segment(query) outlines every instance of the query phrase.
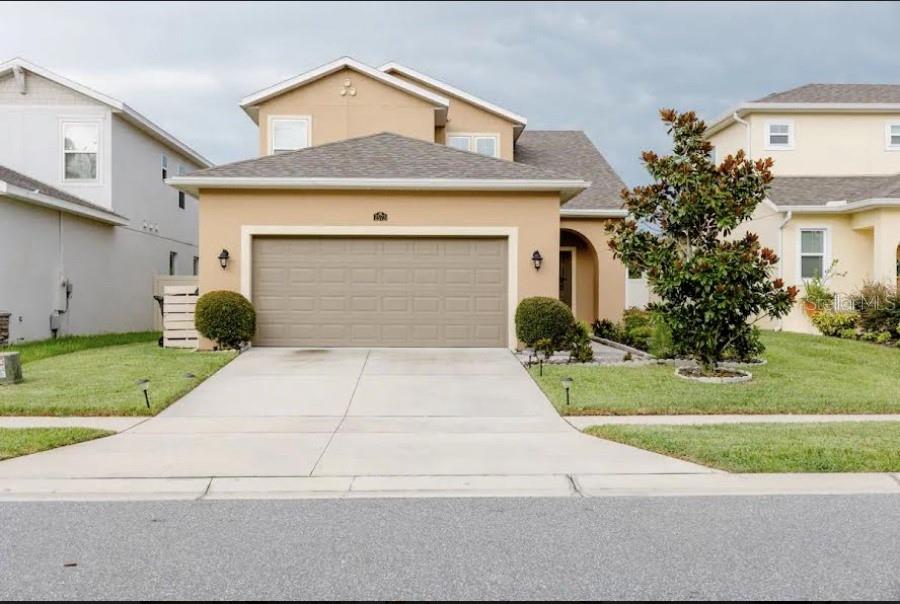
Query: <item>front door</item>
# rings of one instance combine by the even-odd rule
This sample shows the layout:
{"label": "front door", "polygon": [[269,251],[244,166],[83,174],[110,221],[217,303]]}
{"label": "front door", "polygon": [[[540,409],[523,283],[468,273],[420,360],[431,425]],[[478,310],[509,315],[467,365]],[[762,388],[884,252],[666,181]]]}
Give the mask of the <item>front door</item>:
{"label": "front door", "polygon": [[559,299],[573,309],[574,283],[574,249],[566,248],[560,249],[559,274]]}

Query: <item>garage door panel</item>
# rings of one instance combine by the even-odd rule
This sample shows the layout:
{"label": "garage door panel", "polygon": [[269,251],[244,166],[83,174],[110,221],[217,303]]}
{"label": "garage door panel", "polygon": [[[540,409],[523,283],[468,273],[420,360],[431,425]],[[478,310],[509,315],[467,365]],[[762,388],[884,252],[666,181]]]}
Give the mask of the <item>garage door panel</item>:
{"label": "garage door panel", "polygon": [[443,238],[260,237],[253,240],[253,298],[258,310],[257,345],[288,346],[506,346],[507,325],[507,244],[505,239]]}

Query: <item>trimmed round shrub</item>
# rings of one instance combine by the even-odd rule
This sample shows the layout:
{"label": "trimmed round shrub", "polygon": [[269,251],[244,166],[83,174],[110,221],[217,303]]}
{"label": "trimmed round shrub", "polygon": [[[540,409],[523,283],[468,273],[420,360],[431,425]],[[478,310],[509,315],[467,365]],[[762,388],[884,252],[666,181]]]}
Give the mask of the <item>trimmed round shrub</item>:
{"label": "trimmed round shrub", "polygon": [[256,330],[256,314],[252,303],[239,293],[225,290],[218,290],[209,292],[200,297],[197,303],[195,313],[195,325],[200,334],[207,338],[216,342],[220,349],[238,349],[252,338]]}
{"label": "trimmed round shrub", "polygon": [[574,321],[573,315],[569,307],[558,299],[547,297],[530,297],[522,300],[518,305],[515,316],[516,334],[518,339],[530,347],[540,340],[545,339],[549,340],[559,349],[563,347]]}

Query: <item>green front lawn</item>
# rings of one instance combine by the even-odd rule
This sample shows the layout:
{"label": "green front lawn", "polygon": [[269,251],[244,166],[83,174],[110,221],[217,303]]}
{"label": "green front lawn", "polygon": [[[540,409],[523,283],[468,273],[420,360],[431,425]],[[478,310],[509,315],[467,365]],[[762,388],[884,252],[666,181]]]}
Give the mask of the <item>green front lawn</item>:
{"label": "green front lawn", "polygon": [[89,335],[69,336],[6,346],[0,346],[0,352],[18,351],[23,364],[51,357],[89,349],[141,342],[156,342],[160,334],[154,331]]}
{"label": "green front lawn", "polygon": [[[767,365],[747,368],[754,374],[753,381],[744,384],[716,385],[695,383],[675,377],[673,365],[627,366],[585,366],[545,365],[543,377],[538,376],[538,367],[533,367],[530,372],[560,412],[566,415],[714,414],[795,414],[900,413],[900,350],[862,342],[791,333],[764,332],[761,337],[766,346]],[[572,377],[571,406],[566,408],[564,391],[560,384],[560,377]]]}
{"label": "green front lawn", "polygon": [[751,473],[810,472],[900,472],[900,422],[841,422],[825,424],[728,424],[685,426],[647,426],[623,425],[593,426],[586,431],[595,436],[732,472]]}
{"label": "green front lawn", "polygon": [[[154,337],[153,341],[86,349],[41,359],[23,364],[24,381],[20,384],[0,386],[0,415],[109,416],[132,416],[155,415],[188,392],[235,357],[234,352],[196,352],[187,350],[158,348]],[[150,379],[151,409],[147,409],[143,395],[136,383],[140,379]]]}
{"label": "green front lawn", "polygon": [[80,428],[0,428],[0,461],[16,457],[112,435],[114,432],[92,429]]}

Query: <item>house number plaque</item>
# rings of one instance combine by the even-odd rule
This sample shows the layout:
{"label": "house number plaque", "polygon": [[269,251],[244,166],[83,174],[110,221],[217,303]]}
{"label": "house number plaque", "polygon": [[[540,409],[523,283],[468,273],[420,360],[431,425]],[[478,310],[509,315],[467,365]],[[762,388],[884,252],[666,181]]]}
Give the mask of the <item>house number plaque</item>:
{"label": "house number plaque", "polygon": [[373,218],[374,221],[387,221],[388,219],[388,214],[382,211],[381,211],[374,213]]}

